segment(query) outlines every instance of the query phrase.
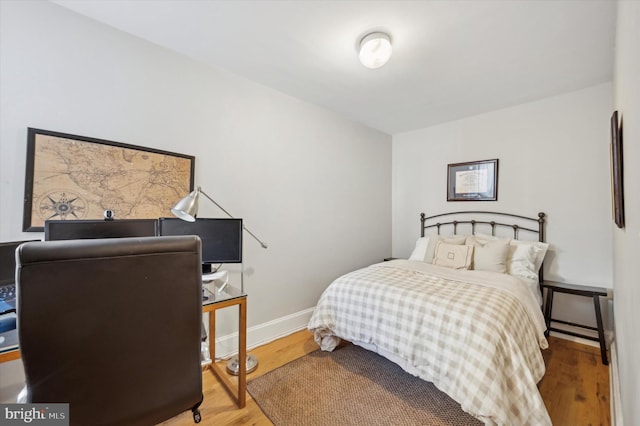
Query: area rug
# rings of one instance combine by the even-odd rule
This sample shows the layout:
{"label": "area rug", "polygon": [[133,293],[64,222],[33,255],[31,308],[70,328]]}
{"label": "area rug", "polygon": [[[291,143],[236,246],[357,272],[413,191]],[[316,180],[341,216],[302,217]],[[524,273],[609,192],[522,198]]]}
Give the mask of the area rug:
{"label": "area rug", "polygon": [[265,414],[276,426],[355,425],[482,425],[480,421],[462,411],[459,404],[438,389],[432,384],[409,374],[385,358],[355,345],[348,345],[331,352],[315,351],[248,382],[247,390]]}

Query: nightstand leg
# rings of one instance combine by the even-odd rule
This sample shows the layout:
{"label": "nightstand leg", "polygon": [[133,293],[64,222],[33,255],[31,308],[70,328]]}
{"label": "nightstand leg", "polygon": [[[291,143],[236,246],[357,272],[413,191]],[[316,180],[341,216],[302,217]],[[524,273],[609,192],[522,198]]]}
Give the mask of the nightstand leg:
{"label": "nightstand leg", "polygon": [[553,300],[553,296],[554,292],[552,288],[547,288],[547,297],[545,305],[545,313],[544,313],[546,325],[545,336],[549,338],[550,330],[551,319]]}
{"label": "nightstand leg", "polygon": [[605,342],[603,324],[602,315],[600,307],[599,295],[594,295],[593,298],[597,324],[597,328],[600,347],[602,362],[604,365],[608,365],[608,361]]}

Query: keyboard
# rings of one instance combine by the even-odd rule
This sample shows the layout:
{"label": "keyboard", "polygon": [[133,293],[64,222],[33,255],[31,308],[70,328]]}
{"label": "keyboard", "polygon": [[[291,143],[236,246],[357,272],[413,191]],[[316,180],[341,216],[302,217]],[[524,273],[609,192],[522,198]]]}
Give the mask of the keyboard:
{"label": "keyboard", "polygon": [[16,285],[14,284],[11,284],[0,287],[0,300],[2,300],[6,302],[10,301],[15,300],[16,294]]}
{"label": "keyboard", "polygon": [[16,300],[16,288],[15,284],[9,284],[0,287],[0,314],[11,312],[15,312]]}

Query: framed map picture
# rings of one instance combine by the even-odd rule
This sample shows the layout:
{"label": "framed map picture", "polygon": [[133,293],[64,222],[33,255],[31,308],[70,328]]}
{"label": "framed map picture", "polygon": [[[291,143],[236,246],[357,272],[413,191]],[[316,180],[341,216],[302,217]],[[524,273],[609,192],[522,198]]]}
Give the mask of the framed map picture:
{"label": "framed map picture", "polygon": [[497,201],[498,167],[498,159],[488,160],[450,164],[448,165],[447,180],[447,201]]}
{"label": "framed map picture", "polygon": [[23,231],[32,232],[43,231],[45,220],[103,219],[105,209],[113,211],[116,219],[155,218],[171,215],[170,208],[180,199],[193,190],[194,184],[195,157],[181,154],[81,136],[29,128],[27,142],[27,155],[23,223]]}

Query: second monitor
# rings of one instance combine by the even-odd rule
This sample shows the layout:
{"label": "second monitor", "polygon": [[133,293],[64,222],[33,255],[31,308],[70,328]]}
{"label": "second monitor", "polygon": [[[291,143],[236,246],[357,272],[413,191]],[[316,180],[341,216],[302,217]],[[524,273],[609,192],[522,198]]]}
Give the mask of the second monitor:
{"label": "second monitor", "polygon": [[80,239],[114,238],[135,237],[151,237],[157,235],[157,219],[133,219],[111,220],[99,220],[47,220],[44,227],[45,241]]}
{"label": "second monitor", "polygon": [[234,263],[242,263],[242,234],[243,230],[242,219],[232,218],[197,218],[195,222],[189,222],[176,218],[159,218],[159,235],[163,236],[176,235],[198,235],[202,241],[202,254],[203,272],[211,272],[211,264]]}

